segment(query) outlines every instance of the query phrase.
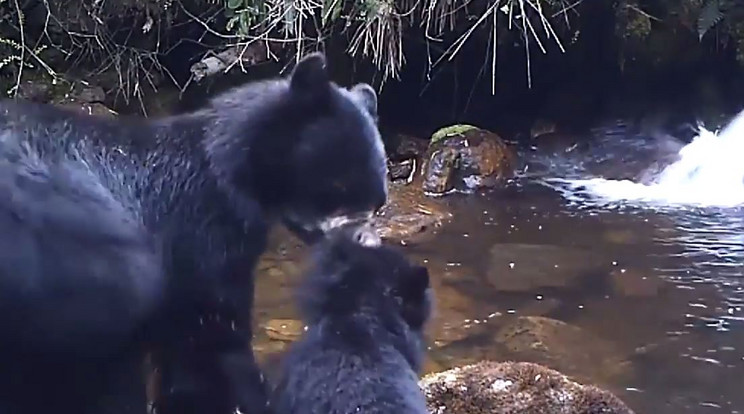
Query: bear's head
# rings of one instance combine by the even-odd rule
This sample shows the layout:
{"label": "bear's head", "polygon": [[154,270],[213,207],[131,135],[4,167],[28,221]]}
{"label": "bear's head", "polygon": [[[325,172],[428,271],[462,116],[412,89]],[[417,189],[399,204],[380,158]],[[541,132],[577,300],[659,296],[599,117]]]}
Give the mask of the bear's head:
{"label": "bear's head", "polygon": [[433,296],[427,268],[412,262],[401,252],[389,246],[381,245],[372,246],[360,244],[347,234],[334,233],[315,246],[312,265],[299,290],[299,300],[306,322],[313,325],[324,318],[363,316],[381,321],[384,325],[395,327],[396,321],[405,323],[407,330],[420,338],[427,323],[431,317],[433,306]]}
{"label": "bear's head", "polygon": [[367,223],[375,211],[386,203],[388,193],[386,155],[377,125],[377,95],[370,85],[362,83],[346,89],[331,82],[322,53],[313,53],[300,60],[288,78],[247,84],[216,98],[212,102],[214,121],[206,133],[211,164],[231,193],[239,199],[257,201],[266,213],[279,219],[306,242],[315,242],[332,229],[346,225],[355,226]]}

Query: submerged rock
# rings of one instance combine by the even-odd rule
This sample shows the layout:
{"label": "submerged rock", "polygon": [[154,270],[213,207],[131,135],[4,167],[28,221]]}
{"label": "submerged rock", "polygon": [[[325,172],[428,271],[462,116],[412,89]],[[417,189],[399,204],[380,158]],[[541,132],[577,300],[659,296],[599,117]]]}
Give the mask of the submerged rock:
{"label": "submerged rock", "polygon": [[302,321],[293,319],[272,319],[265,324],[264,328],[268,337],[274,340],[287,341],[291,342],[299,339],[305,331],[305,325]]}
{"label": "submerged rock", "polygon": [[[472,298],[460,290],[454,284],[441,281],[448,276],[438,272],[439,266],[430,266],[430,272],[432,276],[432,286],[436,295],[436,312],[434,312],[428,334],[432,344],[438,347],[444,347],[454,342],[462,340],[479,331],[473,328],[473,315],[478,315],[480,310]],[[455,272],[462,268],[454,268]],[[478,324],[476,328],[483,326]]]}
{"label": "submerged rock", "polygon": [[548,245],[540,245],[508,243],[510,244],[496,244],[489,251],[489,263],[485,273],[488,281],[494,288],[500,291],[530,291],[547,287],[564,287],[569,286],[581,278],[591,275],[595,272],[599,274],[610,270],[610,263],[590,251],[577,248]]}
{"label": "submerged rock", "polygon": [[503,362],[484,361],[477,363],[426,376],[419,383],[426,396],[429,410],[432,414],[547,414],[551,413],[576,414],[634,414],[618,397],[609,392],[590,385],[582,385],[571,380],[561,373],[536,364],[524,362]]}
{"label": "submerged rock", "polygon": [[656,274],[646,274],[638,269],[631,268],[629,269],[616,269],[611,272],[610,277],[614,291],[618,294],[623,296],[640,298],[645,297],[655,297],[664,286],[663,282]]}
{"label": "submerged rock", "polygon": [[423,188],[426,193],[433,195],[442,195],[452,191],[469,192],[486,187],[494,187],[502,183],[513,175],[514,154],[497,134],[468,125],[456,125],[439,130],[432,136],[422,168],[423,180]]}
{"label": "submerged rock", "polygon": [[507,349],[511,358],[541,363],[581,379],[610,383],[622,379],[627,379],[632,373],[632,366],[613,343],[579,327],[551,318],[536,316],[524,316],[516,318],[502,327],[495,335],[495,342]]}

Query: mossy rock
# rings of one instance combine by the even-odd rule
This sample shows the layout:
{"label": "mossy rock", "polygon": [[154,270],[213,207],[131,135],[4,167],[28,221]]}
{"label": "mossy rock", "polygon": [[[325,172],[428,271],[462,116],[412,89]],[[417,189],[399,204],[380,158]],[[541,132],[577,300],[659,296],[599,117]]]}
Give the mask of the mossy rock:
{"label": "mossy rock", "polygon": [[634,414],[633,410],[612,393],[594,386],[577,383],[562,373],[541,365],[528,362],[504,362],[482,361],[475,364],[458,367],[438,373],[426,375],[419,383],[427,400],[429,411],[433,413],[462,414],[535,414],[554,413],[577,414]]}
{"label": "mossy rock", "polygon": [[462,136],[467,132],[480,129],[472,125],[464,124],[455,124],[457,125],[448,126],[440,129],[435,132],[432,136],[430,140],[430,146],[446,138],[456,136]]}
{"label": "mossy rock", "polygon": [[497,134],[471,125],[456,125],[438,130],[432,137],[421,169],[423,177],[422,188],[427,195],[435,196],[447,194],[451,192],[471,193],[481,188],[495,187],[505,183],[513,174],[514,156],[512,151]]}

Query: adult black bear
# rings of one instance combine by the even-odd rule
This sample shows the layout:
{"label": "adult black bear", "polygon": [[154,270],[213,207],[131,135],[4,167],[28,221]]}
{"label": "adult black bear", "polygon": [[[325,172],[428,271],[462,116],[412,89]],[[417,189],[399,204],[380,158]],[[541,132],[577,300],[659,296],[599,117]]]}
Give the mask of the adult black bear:
{"label": "adult black bear", "polygon": [[279,377],[271,398],[272,410],[277,414],[346,414],[351,413],[384,414],[428,414],[424,397],[417,383],[423,356],[423,329],[431,314],[432,301],[427,268],[409,263],[401,253],[385,246],[364,246],[347,237],[332,237],[319,246],[315,265],[301,288],[301,308],[308,327],[302,338],[283,356]]}
{"label": "adult black bear", "polygon": [[335,226],[363,221],[387,200],[385,153],[375,122],[377,98],[371,87],[363,83],[346,90],[330,82],[323,55],[315,53],[299,61],[290,77],[248,84],[215,97],[205,109],[159,120],[107,119],[75,114],[54,107],[14,101],[0,101],[0,163],[0,225],[6,226],[0,234],[0,276],[1,320],[0,354],[11,369],[0,369],[0,394],[0,413],[34,414],[48,411],[84,413],[144,413],[145,405],[141,367],[144,348],[155,351],[161,379],[158,410],[160,414],[263,412],[267,401],[262,379],[250,349],[254,264],[265,248],[268,225],[279,219],[306,241],[313,241]]}
{"label": "adult black bear", "polygon": [[[0,316],[0,413],[40,413],[57,406],[64,412],[92,412],[109,404],[119,404],[117,395],[106,395],[107,387],[127,376],[136,376],[140,357],[129,345],[138,338],[132,334],[156,309],[162,298],[165,282],[157,239],[148,233],[136,211],[128,210],[121,200],[132,200],[133,192],[125,186],[106,188],[93,170],[80,160],[70,159],[49,160],[30,148],[17,133],[0,132]],[[128,390],[126,404],[137,403],[130,398],[138,391],[140,400],[144,397],[142,386]],[[77,406],[91,409],[76,411]]]}

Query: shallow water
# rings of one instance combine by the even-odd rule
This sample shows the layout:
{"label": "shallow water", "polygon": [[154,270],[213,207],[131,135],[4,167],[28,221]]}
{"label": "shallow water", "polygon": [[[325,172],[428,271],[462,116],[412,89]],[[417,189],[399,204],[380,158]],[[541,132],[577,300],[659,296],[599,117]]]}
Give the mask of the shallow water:
{"label": "shallow water", "polygon": [[[592,202],[558,185],[546,185],[546,178],[632,177],[658,157],[659,148],[667,145],[632,134],[620,123],[593,130],[594,139],[567,152],[524,150],[526,172],[506,188],[486,194],[442,198],[454,214],[454,219],[425,240],[404,247],[413,259],[428,263],[437,294],[437,314],[430,329],[431,343],[429,372],[487,358],[498,360],[519,359],[543,363],[580,379],[612,390],[639,413],[744,413],[744,244],[744,208],[655,208],[631,207],[618,202]],[[257,323],[261,325],[274,318],[296,318],[290,295],[301,266],[302,247],[294,240],[278,237],[262,264],[257,290]],[[503,339],[502,331],[521,316],[540,316],[570,324],[542,338],[548,352],[533,352]],[[260,356],[281,350],[285,343],[267,338],[260,327],[255,345]]]}

